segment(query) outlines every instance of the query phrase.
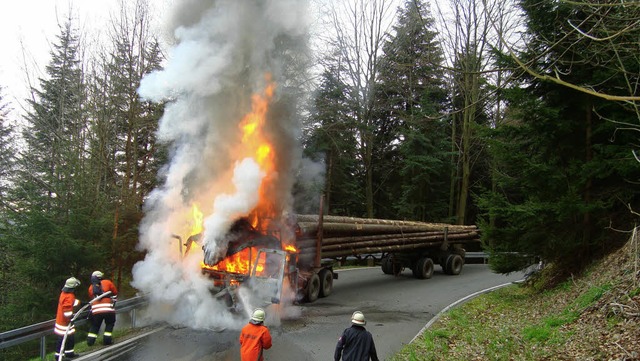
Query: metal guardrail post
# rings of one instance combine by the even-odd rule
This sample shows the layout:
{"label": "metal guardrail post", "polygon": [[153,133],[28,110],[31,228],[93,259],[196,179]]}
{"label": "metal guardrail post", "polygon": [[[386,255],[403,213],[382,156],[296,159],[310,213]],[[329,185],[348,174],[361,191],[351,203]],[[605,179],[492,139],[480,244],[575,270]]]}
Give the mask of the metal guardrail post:
{"label": "metal guardrail post", "polygon": [[40,356],[41,360],[45,360],[46,354],[46,336],[43,335],[40,339]]}
{"label": "metal guardrail post", "polygon": [[136,328],[136,310],[134,307],[131,312],[131,328]]}

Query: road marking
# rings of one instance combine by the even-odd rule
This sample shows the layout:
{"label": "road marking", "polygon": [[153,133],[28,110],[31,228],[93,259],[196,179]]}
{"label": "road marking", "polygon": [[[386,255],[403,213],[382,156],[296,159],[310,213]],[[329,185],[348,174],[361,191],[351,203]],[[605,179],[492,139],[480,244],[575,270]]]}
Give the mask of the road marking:
{"label": "road marking", "polygon": [[452,303],[443,309],[430,320],[414,337],[410,342],[411,344],[430,327],[446,312],[453,308],[478,296],[482,294],[490,292],[503,287],[522,282],[522,280],[517,281],[506,283],[488,288],[474,293],[464,297]]}

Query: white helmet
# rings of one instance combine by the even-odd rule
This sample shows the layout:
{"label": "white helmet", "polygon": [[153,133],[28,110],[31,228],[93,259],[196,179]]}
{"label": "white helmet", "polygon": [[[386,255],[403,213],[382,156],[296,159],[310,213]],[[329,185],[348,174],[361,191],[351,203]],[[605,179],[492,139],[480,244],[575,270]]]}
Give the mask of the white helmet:
{"label": "white helmet", "polygon": [[355,311],[352,315],[351,321],[353,324],[360,325],[365,325],[366,323],[365,317],[364,317],[363,313],[359,311]]}
{"label": "white helmet", "polygon": [[65,285],[64,287],[66,288],[73,289],[80,285],[81,283],[79,280],[74,277],[71,277],[66,280]]}
{"label": "white helmet", "polygon": [[103,272],[97,270],[92,273],[92,277],[96,277],[100,279],[102,279],[104,275]]}
{"label": "white helmet", "polygon": [[265,318],[265,312],[264,310],[260,308],[256,308],[253,312],[251,318],[252,321],[259,322],[264,322]]}

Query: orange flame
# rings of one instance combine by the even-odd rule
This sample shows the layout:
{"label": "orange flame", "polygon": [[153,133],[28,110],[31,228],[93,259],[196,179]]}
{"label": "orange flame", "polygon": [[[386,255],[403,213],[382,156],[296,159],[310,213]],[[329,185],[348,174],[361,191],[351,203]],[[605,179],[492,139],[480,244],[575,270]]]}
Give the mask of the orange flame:
{"label": "orange flame", "polygon": [[291,245],[286,245],[284,248],[285,251],[294,252],[292,253],[298,252],[298,251],[295,246]]}
{"label": "orange flame", "polygon": [[198,206],[194,203],[192,206],[192,210],[193,222],[191,233],[190,235],[195,235],[201,233],[203,230],[203,213],[199,210]]}
{"label": "orange flame", "polygon": [[[205,269],[248,275],[251,270],[252,264],[252,258],[257,254],[258,248],[256,247],[248,247],[222,260],[215,265],[211,266],[201,262],[201,267]],[[264,259],[259,259],[256,270],[259,274],[264,268]]]}
{"label": "orange flame", "polygon": [[247,152],[246,155],[252,157],[257,162],[261,169],[266,175],[259,189],[259,199],[258,204],[250,216],[250,220],[253,226],[260,229],[266,229],[266,224],[259,224],[260,221],[265,221],[267,217],[272,217],[276,214],[274,201],[267,196],[272,192],[267,191],[275,184],[275,155],[271,141],[268,138],[264,128],[267,118],[267,113],[275,91],[275,84],[271,79],[270,73],[265,76],[267,82],[267,86],[262,94],[254,94],[252,98],[252,111],[243,118],[240,124],[240,128],[242,132],[242,148]]}

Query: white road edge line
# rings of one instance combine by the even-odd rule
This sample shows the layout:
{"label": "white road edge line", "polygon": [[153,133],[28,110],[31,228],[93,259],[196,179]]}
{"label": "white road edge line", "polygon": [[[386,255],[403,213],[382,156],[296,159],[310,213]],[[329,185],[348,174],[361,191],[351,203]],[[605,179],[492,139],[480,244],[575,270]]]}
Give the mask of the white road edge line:
{"label": "white road edge line", "polygon": [[413,338],[409,343],[412,343],[429,328],[445,313],[451,309],[480,295],[486,293],[490,292],[503,287],[522,282],[524,280],[519,280],[491,287],[474,293],[464,297],[452,303],[443,309],[437,314],[432,318],[429,321]]}

